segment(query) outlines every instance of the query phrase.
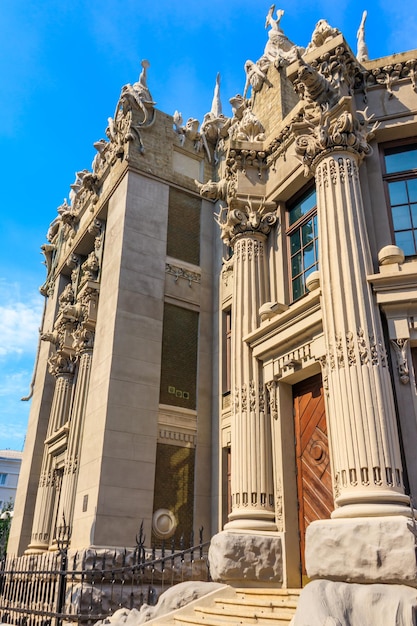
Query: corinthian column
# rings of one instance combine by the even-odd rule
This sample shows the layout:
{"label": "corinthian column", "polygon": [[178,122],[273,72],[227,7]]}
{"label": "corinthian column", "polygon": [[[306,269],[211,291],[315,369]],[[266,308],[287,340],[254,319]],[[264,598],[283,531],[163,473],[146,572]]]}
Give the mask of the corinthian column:
{"label": "corinthian column", "polygon": [[223,226],[223,238],[227,238],[234,251],[233,261],[234,273],[232,312],[232,390],[233,396],[231,422],[231,475],[232,509],[226,529],[259,530],[276,530],[273,490],[271,436],[270,424],[265,406],[264,387],[262,379],[262,369],[243,338],[259,326],[259,307],[269,299],[265,245],[268,233],[276,220],[275,214],[267,211],[265,205],[257,199],[240,208],[229,210],[227,221]]}
{"label": "corinthian column", "polygon": [[367,278],[373,271],[370,249],[367,235],[358,169],[360,161],[369,151],[364,123],[360,124],[349,110],[349,99],[345,98],[344,107],[338,106],[336,112],[319,122],[313,135],[303,135],[297,139],[296,148],[307,168],[315,172],[318,205],[323,324],[326,343],[326,368],[328,377],[329,409],[328,422],[332,452],[336,509],[331,516],[339,518],[348,517],[408,514],[409,498],[404,494],[403,475],[391,380],[386,357],[380,314]]}
{"label": "corinthian column", "polygon": [[34,519],[32,529],[31,542],[28,548],[28,552],[35,552],[39,550],[47,550],[49,546],[53,513],[56,502],[57,490],[61,482],[57,483],[53,455],[50,454],[48,442],[53,441],[54,437],[68,421],[71,408],[74,366],[73,360],[69,357],[56,353],[50,358],[49,363],[50,372],[54,374],[56,378],[55,387],[43,457],[35,508]]}
{"label": "corinthian column", "polygon": [[77,480],[80,448],[83,429],[86,405],[89,386],[94,335],[92,331],[82,329],[75,334],[79,357],[73,405],[70,420],[68,440],[60,500],[57,518],[57,526],[63,523],[64,518],[67,525],[71,525],[73,516],[76,486]]}

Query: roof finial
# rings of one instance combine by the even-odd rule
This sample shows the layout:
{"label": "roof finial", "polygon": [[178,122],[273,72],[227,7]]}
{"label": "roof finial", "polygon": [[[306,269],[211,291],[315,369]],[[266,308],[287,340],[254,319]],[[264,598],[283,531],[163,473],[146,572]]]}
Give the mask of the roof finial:
{"label": "roof finial", "polygon": [[216,118],[222,115],[222,106],[220,96],[220,73],[217,73],[216,80],[211,108],[211,112]]}
{"label": "roof finial", "polygon": [[368,11],[364,10],[362,15],[362,19],[359,28],[357,32],[357,61],[361,62],[369,60],[368,49],[365,40],[365,23],[367,16],[367,12]]}

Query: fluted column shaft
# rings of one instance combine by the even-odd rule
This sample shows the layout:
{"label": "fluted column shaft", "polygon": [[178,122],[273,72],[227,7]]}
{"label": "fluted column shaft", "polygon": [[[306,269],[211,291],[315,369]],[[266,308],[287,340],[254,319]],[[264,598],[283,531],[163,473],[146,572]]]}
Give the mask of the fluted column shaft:
{"label": "fluted column shaft", "polygon": [[326,343],[326,371],[329,389],[329,409],[328,422],[333,461],[336,509],[332,517],[396,514],[407,511],[408,497],[404,495],[402,466],[391,381],[386,356],[379,310],[366,277],[372,273],[372,264],[365,222],[358,168],[359,156],[354,150],[336,150],[321,153],[316,160],[315,171],[319,220],[320,264],[324,331]]}
{"label": "fluted column shaft", "polygon": [[90,347],[80,355],[73,403],[70,421],[70,426],[60,500],[57,518],[57,526],[61,525],[65,519],[66,525],[71,525],[73,516],[76,486],[78,474],[80,446],[83,431],[86,405],[89,386],[91,368],[92,350]]}
{"label": "fluted column shaft", "polygon": [[232,315],[232,380],[231,473],[232,509],[226,528],[261,530],[275,530],[272,467],[272,455],[270,425],[266,409],[261,367],[252,354],[250,348],[243,339],[249,333],[258,327],[260,305],[267,301],[267,267],[265,249],[266,235],[261,233],[246,233],[234,239],[234,275]]}
{"label": "fluted column shaft", "polygon": [[[44,448],[41,472],[36,501],[31,540],[28,550],[46,550],[49,546],[53,511],[56,499],[57,485],[54,464],[54,458],[49,452],[47,443]],[[68,421],[71,408],[73,384],[73,373],[57,374],[46,441]]]}

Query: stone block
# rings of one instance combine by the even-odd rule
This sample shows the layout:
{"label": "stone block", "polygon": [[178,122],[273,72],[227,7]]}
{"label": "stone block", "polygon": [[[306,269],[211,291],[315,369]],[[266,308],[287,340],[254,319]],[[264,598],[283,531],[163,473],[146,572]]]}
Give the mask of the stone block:
{"label": "stone block", "polygon": [[209,563],[211,576],[214,581],[242,585],[256,583],[264,585],[281,583],[283,578],[282,542],[280,536],[276,534],[266,535],[236,533],[228,531],[223,531],[213,536],[209,551]]}
{"label": "stone block", "polygon": [[291,626],[405,626],[411,626],[416,624],[417,608],[417,595],[415,590],[407,586],[378,584],[361,585],[323,580],[310,582],[302,591]]}
{"label": "stone block", "polygon": [[326,520],[316,521],[309,525],[306,535],[306,568],[309,578],[318,578],[361,583],[383,583],[404,584],[417,587],[417,570],[414,528],[413,520],[402,516],[376,517]]}

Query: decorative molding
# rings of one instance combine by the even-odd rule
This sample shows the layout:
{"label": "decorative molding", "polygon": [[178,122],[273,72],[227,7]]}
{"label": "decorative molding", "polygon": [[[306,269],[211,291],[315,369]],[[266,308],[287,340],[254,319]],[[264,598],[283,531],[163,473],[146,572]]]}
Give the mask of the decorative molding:
{"label": "decorative molding", "polygon": [[391,339],[390,341],[395,353],[397,361],[397,368],[400,381],[403,385],[409,384],[410,378],[409,372],[410,374],[408,359],[408,350],[409,338],[400,338],[398,339]]}
{"label": "decorative molding", "polygon": [[174,282],[177,282],[179,278],[183,279],[188,281],[190,288],[193,282],[201,285],[201,276],[199,273],[188,270],[182,267],[178,266],[168,263],[166,263],[165,270],[167,274],[174,276]]}
{"label": "decorative molding", "polygon": [[330,369],[333,370],[337,367],[340,368],[356,366],[359,361],[361,365],[371,364],[386,367],[386,353],[381,339],[376,340],[374,336],[370,335],[367,340],[363,329],[359,329],[355,335],[352,331],[348,331],[344,337],[340,334],[336,335],[334,344],[329,344],[329,359]]}
{"label": "decorative molding", "polygon": [[280,378],[289,371],[293,370],[300,366],[307,361],[314,360],[312,352],[312,342],[308,342],[280,356],[275,362],[275,366],[277,370],[276,378]]}
{"label": "decorative molding", "polygon": [[368,70],[364,69],[360,75],[357,75],[357,82],[355,88],[363,88],[366,98],[366,90],[374,86],[379,85],[385,86],[389,98],[393,98],[393,87],[400,79],[410,79],[413,90],[417,92],[417,59],[414,58],[406,60],[400,61],[394,64],[375,68]]}
{"label": "decorative molding", "polygon": [[161,427],[159,430],[159,438],[177,442],[179,442],[182,444],[190,444],[194,446],[196,445],[197,439],[196,435],[179,431],[166,429]]}
{"label": "decorative molding", "polygon": [[270,415],[273,420],[277,420],[279,416],[278,412],[277,399],[277,382],[273,380],[266,383],[266,387],[268,392],[269,403],[269,407]]}

